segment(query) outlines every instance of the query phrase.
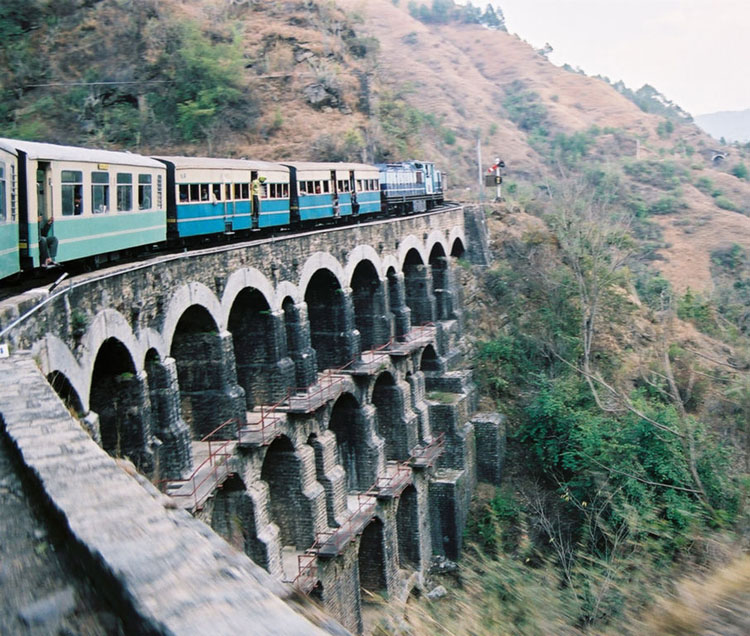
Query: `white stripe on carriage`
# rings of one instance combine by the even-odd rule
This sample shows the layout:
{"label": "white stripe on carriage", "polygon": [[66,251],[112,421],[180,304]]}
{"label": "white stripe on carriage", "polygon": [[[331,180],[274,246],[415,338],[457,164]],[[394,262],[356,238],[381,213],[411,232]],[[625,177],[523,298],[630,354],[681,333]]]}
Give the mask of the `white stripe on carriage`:
{"label": "white stripe on carriage", "polygon": [[[78,237],[58,240],[61,245],[77,243],[91,240],[139,233],[153,231],[162,231],[166,232],[166,228],[164,224],[148,227],[140,227],[126,230],[89,235],[82,237]],[[32,247],[38,247],[38,243],[32,245]]]}

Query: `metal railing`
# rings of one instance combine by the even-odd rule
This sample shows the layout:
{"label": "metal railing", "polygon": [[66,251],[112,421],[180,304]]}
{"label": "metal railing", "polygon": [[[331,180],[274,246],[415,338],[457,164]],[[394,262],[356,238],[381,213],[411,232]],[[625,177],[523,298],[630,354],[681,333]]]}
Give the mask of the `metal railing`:
{"label": "metal railing", "polygon": [[[182,479],[170,479],[160,480],[159,485],[162,491],[176,498],[193,498],[193,505],[197,510],[201,503],[198,493],[203,485],[210,480],[218,483],[229,475],[228,461],[233,454],[226,449],[230,444],[234,443],[235,439],[219,440],[211,440],[215,435],[224,428],[238,423],[235,417],[225,422],[202,438],[199,442],[208,443],[208,456],[195,468],[189,477]],[[192,488],[185,492],[168,492],[172,490],[179,489],[188,484],[192,484]],[[211,469],[198,480],[200,474],[208,465]],[[219,443],[218,447],[213,445]]]}

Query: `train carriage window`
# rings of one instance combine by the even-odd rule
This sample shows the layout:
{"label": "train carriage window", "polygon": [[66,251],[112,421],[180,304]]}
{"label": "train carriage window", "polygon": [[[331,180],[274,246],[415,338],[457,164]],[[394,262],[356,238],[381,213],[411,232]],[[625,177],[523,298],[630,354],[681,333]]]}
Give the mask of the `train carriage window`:
{"label": "train carriage window", "polygon": [[243,183],[234,185],[235,199],[242,200],[249,200],[249,183]]}
{"label": "train carriage window", "polygon": [[117,211],[131,211],[133,208],[133,198],[132,194],[133,190],[133,176],[129,173],[117,173],[116,177],[117,187],[116,193],[117,203]]}
{"label": "train carriage window", "polygon": [[163,208],[163,179],[162,175],[157,175],[157,209],[162,210]]}
{"label": "train carriage window", "polygon": [[232,185],[230,184],[225,184],[225,189],[224,195],[225,193],[224,199],[228,201],[232,199]]}
{"label": "train carriage window", "polygon": [[204,202],[209,201],[209,185],[207,184],[200,184],[200,201]]}
{"label": "train carriage window", "polygon": [[179,184],[179,193],[178,198],[181,203],[188,202],[189,200],[189,186],[186,184]]}
{"label": "train carriage window", "polygon": [[289,196],[289,185],[288,183],[284,183],[283,186],[282,195],[284,198],[288,198]]}
{"label": "train carriage window", "polygon": [[149,174],[140,174],[138,177],[138,206],[139,210],[147,210],[152,209],[152,176]]}
{"label": "train carriage window", "polygon": [[416,183],[419,184],[423,184],[424,182],[424,173],[421,171],[417,171],[416,174]]}
{"label": "train carriage window", "polygon": [[6,185],[6,179],[5,164],[0,162],[0,222],[5,222],[7,217],[6,202],[6,194],[7,190]]}
{"label": "train carriage window", "polygon": [[63,216],[81,215],[82,211],[82,203],[83,179],[81,171],[75,171],[63,170],[61,173],[61,182],[62,212]]}
{"label": "train carriage window", "polygon": [[221,184],[212,184],[211,191],[211,199],[214,203],[222,200]]}
{"label": "train carriage window", "polygon": [[95,214],[108,212],[109,208],[109,174],[106,172],[92,172],[92,201],[93,211]]}
{"label": "train carriage window", "polygon": [[199,184],[190,184],[189,189],[190,194],[189,201],[192,202],[196,202],[200,201],[200,188]]}

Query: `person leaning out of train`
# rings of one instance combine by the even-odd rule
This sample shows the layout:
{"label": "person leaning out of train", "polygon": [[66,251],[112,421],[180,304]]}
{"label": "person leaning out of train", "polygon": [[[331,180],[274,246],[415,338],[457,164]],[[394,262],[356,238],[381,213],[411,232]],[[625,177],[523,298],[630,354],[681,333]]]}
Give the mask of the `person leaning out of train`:
{"label": "person leaning out of train", "polygon": [[57,254],[58,240],[55,236],[50,234],[54,220],[52,216],[48,218],[40,217],[39,222],[39,250],[41,267],[46,269],[60,266],[54,259]]}

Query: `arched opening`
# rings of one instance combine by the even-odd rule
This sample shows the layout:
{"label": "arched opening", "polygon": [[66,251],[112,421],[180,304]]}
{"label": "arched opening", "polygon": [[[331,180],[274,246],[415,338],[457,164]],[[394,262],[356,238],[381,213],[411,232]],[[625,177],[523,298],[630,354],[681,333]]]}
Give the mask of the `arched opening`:
{"label": "arched opening", "polygon": [[401,567],[419,568],[420,563],[419,536],[420,527],[418,513],[417,491],[411,484],[402,493],[399,499],[397,514],[397,525],[399,560]]}
{"label": "arched opening", "polygon": [[66,376],[61,371],[54,371],[47,375],[47,380],[73,416],[77,418],[82,418],[85,414],[85,410],[78,394]]}
{"label": "arched opening", "polygon": [[314,539],[313,521],[303,493],[300,458],[296,454],[291,441],[285,436],[280,436],[268,447],[261,471],[261,477],[269,486],[269,511],[271,520],[279,527],[281,545],[286,546],[294,546],[298,549],[305,549],[311,545]]}
{"label": "arched opening", "polygon": [[366,444],[365,435],[360,406],[351,394],[345,393],[337,399],[332,409],[328,428],[336,435],[336,461],[344,468],[347,478],[347,486],[349,490],[365,490],[371,485],[368,481],[368,477],[372,471],[367,469]]}
{"label": "arched opening", "polygon": [[216,491],[213,511],[211,517],[211,527],[231,545],[246,554],[257,564],[267,569],[267,556],[264,544],[258,539],[255,510],[255,505],[242,479],[235,475],[226,480],[220,489]]}
{"label": "arched opening", "polygon": [[353,273],[351,282],[354,311],[355,325],[360,334],[360,344],[363,351],[369,350],[387,341],[390,334],[390,330],[386,316],[386,306],[384,291],[377,272],[373,264],[366,260],[359,263]]}
{"label": "arched opening", "polygon": [[420,371],[427,372],[438,372],[441,370],[438,356],[432,344],[428,344],[425,348],[422,354],[420,362]]}
{"label": "arched opening", "polygon": [[269,304],[261,292],[252,288],[246,288],[239,293],[234,302],[229,317],[228,328],[232,335],[236,362],[238,383],[244,388],[247,409],[252,410],[255,406],[273,402],[271,395],[273,390],[270,382],[272,365],[277,361],[273,353],[273,324]]}
{"label": "arched opening", "polygon": [[345,294],[334,274],[325,268],[316,272],[308,283],[305,295],[305,301],[308,307],[311,343],[317,355],[318,369],[339,368],[349,361],[353,353],[350,339],[350,328],[347,318]]}
{"label": "arched opening", "polygon": [[388,301],[393,325],[392,330],[394,336],[400,338],[409,332],[411,321],[411,310],[406,306],[404,290],[401,282],[395,268],[390,267],[387,272]]}
{"label": "arched opening", "polygon": [[382,594],[386,592],[386,568],[383,543],[383,523],[375,516],[364,530],[361,537],[358,558],[360,585],[363,591],[362,598],[366,599],[372,594]]}
{"label": "arched opening", "polygon": [[218,327],[210,313],[203,306],[193,305],[183,313],[177,325],[172,342],[170,355],[176,360],[182,417],[189,426],[194,439],[201,439],[233,416],[235,412],[228,403],[223,389],[227,383],[227,370],[224,364],[225,359]]}
{"label": "arched opening", "polygon": [[409,456],[407,434],[402,417],[404,408],[402,396],[391,373],[383,372],[378,378],[373,389],[372,402],[376,410],[377,429],[379,434],[385,441],[385,452],[387,460],[406,460]]}
{"label": "arched opening", "polygon": [[448,261],[444,249],[440,243],[436,243],[433,247],[430,253],[429,260],[432,276],[432,290],[435,300],[435,317],[439,320],[447,320],[452,318],[452,307],[448,271]]}
{"label": "arched opening", "polygon": [[411,321],[413,325],[420,325],[432,321],[434,317],[434,299],[431,288],[430,271],[425,265],[418,251],[413,248],[407,252],[403,267],[405,294],[406,303],[411,310]]}
{"label": "arched opening", "polygon": [[147,393],[139,379],[130,353],[122,342],[114,338],[108,338],[102,344],[97,354],[93,369],[89,403],[91,409],[98,414],[102,446],[110,455],[117,457],[127,457],[146,473],[151,470],[148,445],[150,415],[150,405]]}
{"label": "arched opening", "polygon": [[460,238],[456,238],[453,242],[450,255],[455,258],[463,258],[465,252],[465,248]]}

